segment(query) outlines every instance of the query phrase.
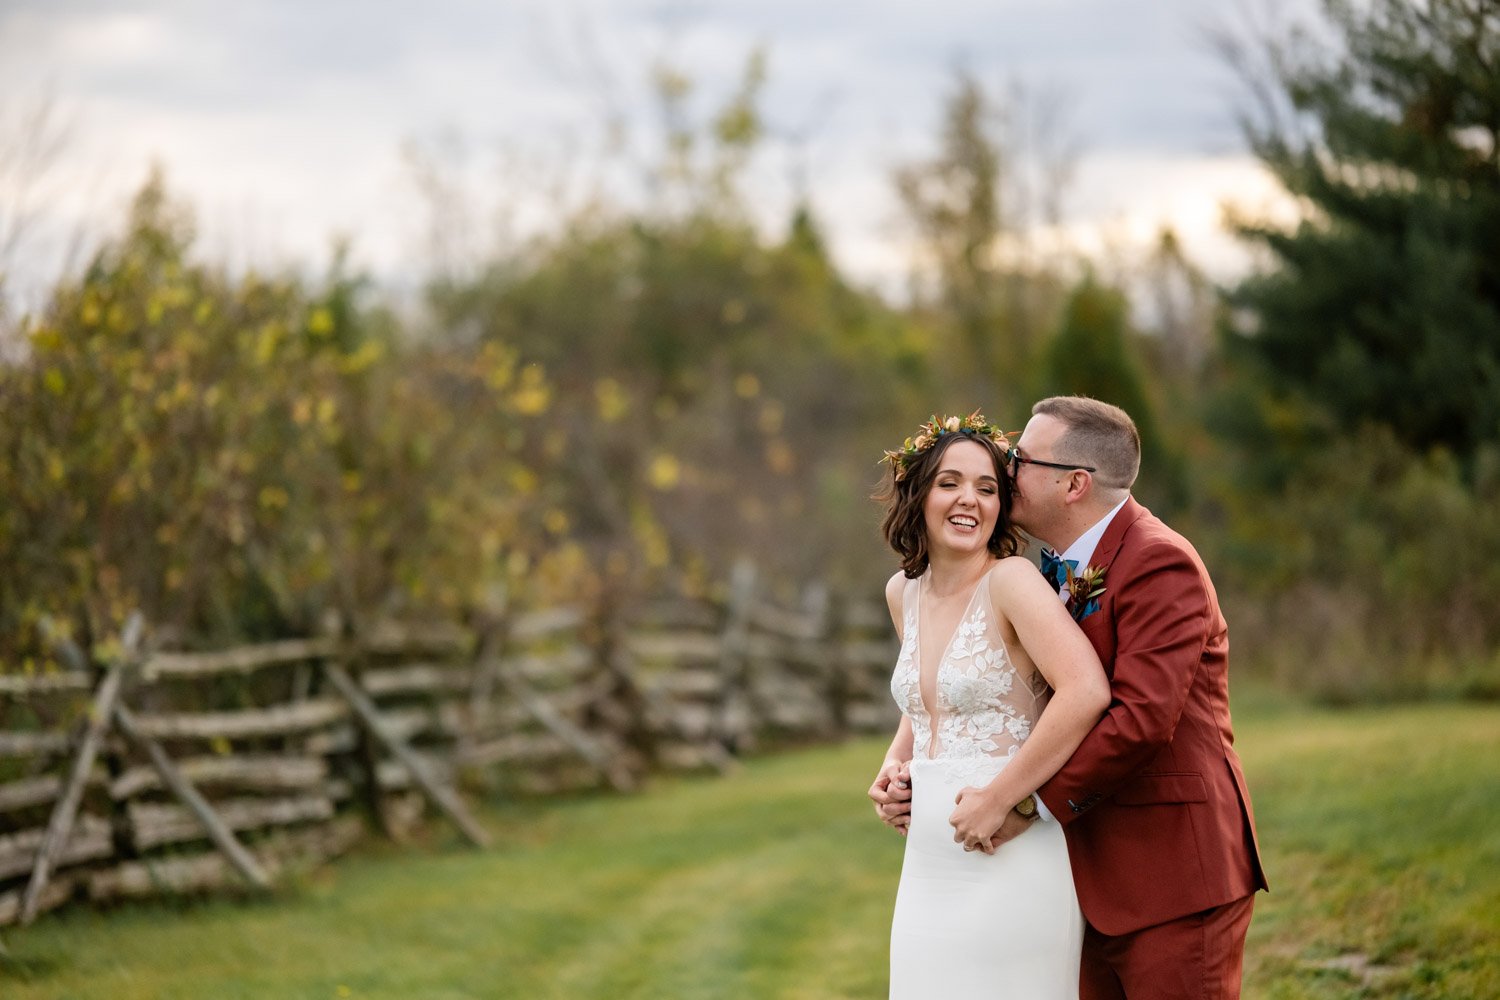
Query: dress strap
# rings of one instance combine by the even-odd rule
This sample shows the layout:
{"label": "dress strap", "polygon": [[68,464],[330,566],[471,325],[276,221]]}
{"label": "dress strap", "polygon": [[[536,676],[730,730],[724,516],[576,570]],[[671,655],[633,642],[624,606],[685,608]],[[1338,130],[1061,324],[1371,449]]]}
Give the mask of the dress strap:
{"label": "dress strap", "polygon": [[920,588],[921,576],[907,579],[903,583],[902,604],[902,611],[903,621],[916,612],[920,595]]}

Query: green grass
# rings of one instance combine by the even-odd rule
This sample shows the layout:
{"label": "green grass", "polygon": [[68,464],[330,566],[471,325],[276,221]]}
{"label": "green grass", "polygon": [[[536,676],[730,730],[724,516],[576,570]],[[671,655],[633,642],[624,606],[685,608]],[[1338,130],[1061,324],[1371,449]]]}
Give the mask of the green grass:
{"label": "green grass", "polygon": [[1413,708],[1291,712],[1248,720],[1240,740],[1256,803],[1273,891],[1258,906],[1247,949],[1247,996],[1275,998],[1500,998],[1500,711],[1488,706],[1426,705]]}
{"label": "green grass", "polygon": [[[0,997],[11,998],[472,998],[872,998],[884,996],[888,924],[902,843],[874,822],[862,795],[882,746],[866,742],[757,759],[729,778],[659,779],[645,794],[517,803],[489,810],[485,819],[503,846],[487,852],[468,851],[444,836],[424,851],[370,848],[269,901],[136,905],[105,913],[74,909],[4,935],[12,955],[0,961]],[[1500,710],[1453,705],[1331,712],[1247,701],[1238,722],[1274,891],[1258,903],[1247,960],[1247,998],[1500,998]]]}

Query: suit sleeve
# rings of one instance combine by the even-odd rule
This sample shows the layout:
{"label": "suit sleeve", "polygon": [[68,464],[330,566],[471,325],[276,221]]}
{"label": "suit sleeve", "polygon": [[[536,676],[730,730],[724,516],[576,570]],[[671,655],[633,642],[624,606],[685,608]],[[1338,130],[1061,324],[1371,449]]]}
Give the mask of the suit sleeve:
{"label": "suit sleeve", "polygon": [[1109,795],[1148,764],[1171,741],[1202,660],[1208,634],[1210,598],[1198,566],[1187,552],[1168,542],[1152,544],[1141,553],[1139,567],[1127,586],[1116,593],[1114,604],[1117,641],[1111,683],[1111,703],[1104,717],[1088,734],[1064,767],[1039,790],[1039,795],[1061,823],[1067,824]]}

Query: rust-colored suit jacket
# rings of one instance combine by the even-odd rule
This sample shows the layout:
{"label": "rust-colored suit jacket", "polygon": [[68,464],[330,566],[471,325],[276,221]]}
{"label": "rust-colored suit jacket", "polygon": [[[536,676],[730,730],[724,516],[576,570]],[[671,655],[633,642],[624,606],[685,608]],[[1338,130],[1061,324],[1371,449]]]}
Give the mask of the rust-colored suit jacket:
{"label": "rust-colored suit jacket", "polygon": [[1089,565],[1106,567],[1100,608],[1080,622],[1111,679],[1111,706],[1064,767],[1037,792],[1053,815],[1063,824],[1081,908],[1090,925],[1109,935],[1123,934],[1227,903],[1267,887],[1257,848],[1251,804],[1231,730],[1227,682],[1228,630],[1207,572],[1192,545],[1131,498],[1116,515],[1097,546]]}

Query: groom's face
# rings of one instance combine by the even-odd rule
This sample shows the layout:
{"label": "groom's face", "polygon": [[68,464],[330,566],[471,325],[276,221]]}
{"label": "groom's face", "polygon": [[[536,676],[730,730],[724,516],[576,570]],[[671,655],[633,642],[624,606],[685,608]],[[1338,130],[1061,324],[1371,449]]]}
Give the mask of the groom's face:
{"label": "groom's face", "polygon": [[[1011,512],[1013,522],[1030,534],[1045,541],[1050,524],[1064,509],[1063,497],[1066,493],[1065,477],[1057,470],[1042,466],[1021,462],[1013,464],[1015,490]],[[1067,430],[1067,425],[1056,418],[1045,414],[1037,414],[1030,419],[1015,446],[1021,456],[1042,461],[1057,461],[1056,445]]]}

